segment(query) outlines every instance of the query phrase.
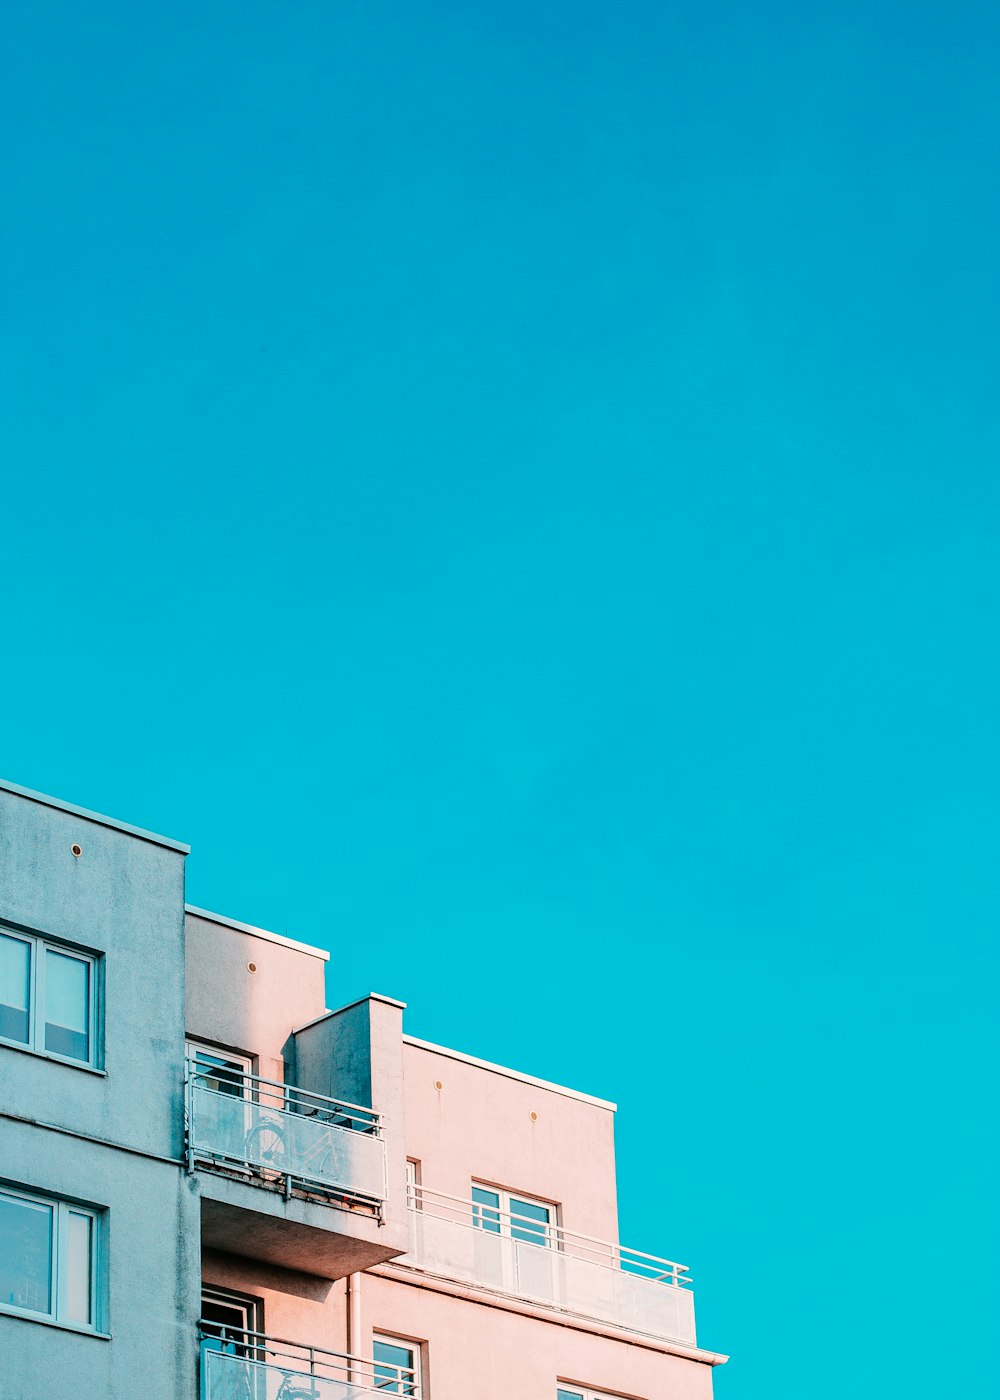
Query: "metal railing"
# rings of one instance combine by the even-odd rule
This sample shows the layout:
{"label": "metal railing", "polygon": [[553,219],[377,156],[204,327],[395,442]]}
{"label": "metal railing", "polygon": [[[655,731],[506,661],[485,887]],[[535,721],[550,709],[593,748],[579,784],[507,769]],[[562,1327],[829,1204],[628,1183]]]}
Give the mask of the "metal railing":
{"label": "metal railing", "polygon": [[420,1390],[416,1371],[326,1349],[296,1343],[257,1332],[223,1327],[204,1322],[200,1324],[201,1370],[201,1400],[369,1400],[372,1394],[401,1396],[419,1400]]}
{"label": "metal railing", "polygon": [[228,1067],[211,1066],[189,1057],[185,1064],[185,1136],[189,1170],[197,1163],[234,1170],[261,1183],[280,1186],[289,1196],[295,1187],[377,1206],[386,1196],[385,1146],[381,1134],[381,1117],[370,1109]]}
{"label": "metal railing", "polygon": [[448,1278],[457,1279],[638,1332],[694,1345],[695,1335],[692,1281],[687,1266],[530,1218],[409,1183],[408,1191],[410,1251],[393,1262]]}

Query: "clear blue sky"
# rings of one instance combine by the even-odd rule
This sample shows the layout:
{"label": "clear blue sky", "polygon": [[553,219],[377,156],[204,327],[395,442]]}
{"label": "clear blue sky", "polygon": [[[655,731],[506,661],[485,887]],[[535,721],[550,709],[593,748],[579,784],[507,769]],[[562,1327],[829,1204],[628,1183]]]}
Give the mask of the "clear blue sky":
{"label": "clear blue sky", "polygon": [[997,11],[983,3],[404,3],[370,0],[64,5],[32,0],[0,19],[3,539],[1,769],[8,778],[192,842],[190,900],[331,948],[331,1001],[376,988],[408,1000],[411,1032],[618,1100],[622,1238],[692,1265],[704,1344],[734,1354],[716,1380],[719,1400],[985,1395],[995,1377],[990,1011],[998,910],[998,181]]}

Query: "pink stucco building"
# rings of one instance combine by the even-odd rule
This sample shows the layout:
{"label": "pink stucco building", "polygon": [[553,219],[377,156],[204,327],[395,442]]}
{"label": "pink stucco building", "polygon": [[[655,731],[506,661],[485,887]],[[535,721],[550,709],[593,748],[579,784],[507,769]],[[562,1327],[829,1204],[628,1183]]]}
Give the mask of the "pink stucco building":
{"label": "pink stucco building", "polygon": [[[726,1358],[697,1346],[692,1292],[679,1265],[627,1250],[618,1242],[612,1103],[404,1035],[402,1004],[376,995],[337,1011],[324,1011],[323,953],[227,920],[187,910],[190,1151],[202,1191],[204,1311],[207,1333],[228,1320],[233,1331],[204,1340],[202,1364],[206,1400],[230,1400],[233,1377],[247,1371],[268,1397],[294,1395],[288,1369],[304,1372],[303,1394],[326,1400],[378,1390],[437,1400],[599,1400],[606,1396],[709,1400],[713,1367]],[[305,1134],[254,1132],[255,1114],[278,1116],[290,1127],[312,1108]],[[342,1101],[301,1100],[292,1115],[278,1086],[291,1078],[300,1090]],[[347,1190],[342,1196],[309,1179],[310,1130],[315,1135],[314,1173]],[[261,1332],[255,1350],[243,1331]]]}

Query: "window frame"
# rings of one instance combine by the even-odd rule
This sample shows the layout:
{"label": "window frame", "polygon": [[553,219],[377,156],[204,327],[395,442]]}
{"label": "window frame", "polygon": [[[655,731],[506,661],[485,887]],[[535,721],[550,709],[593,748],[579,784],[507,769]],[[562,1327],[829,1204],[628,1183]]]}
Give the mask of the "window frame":
{"label": "window frame", "polygon": [[[26,1190],[3,1182],[0,1186],[0,1196],[46,1208],[53,1213],[49,1257],[49,1286],[51,1305],[48,1311],[23,1307],[11,1302],[0,1302],[0,1312],[30,1320],[104,1336],[103,1321],[104,1304],[100,1285],[103,1272],[104,1248],[103,1218],[106,1212],[100,1208],[64,1198]],[[69,1217],[78,1215],[90,1220],[89,1276],[89,1320],[85,1322],[68,1317],[68,1286]]]}
{"label": "window frame", "polygon": [[421,1163],[419,1159],[407,1157],[405,1161],[405,1173],[407,1204],[408,1208],[415,1211],[419,1211],[423,1209],[421,1186]]}
{"label": "window frame", "polygon": [[[383,1389],[386,1395],[396,1394],[405,1397],[409,1396],[409,1400],[425,1400],[423,1372],[423,1356],[424,1342],[373,1329],[372,1336],[372,1360],[373,1372],[372,1387],[377,1392]],[[400,1380],[398,1385],[409,1384],[413,1387],[410,1392],[379,1386],[374,1371],[375,1365],[392,1365],[392,1363],[375,1361],[375,1347],[378,1341],[407,1351],[413,1359],[412,1371],[414,1380],[408,1383]]]}
{"label": "window frame", "polygon": [[599,1391],[574,1383],[563,1381],[556,1381],[556,1400],[622,1400],[622,1397],[616,1397],[604,1391]]}
{"label": "window frame", "polygon": [[[185,1036],[185,1058],[197,1064],[199,1054],[203,1054],[212,1059],[220,1062],[220,1067],[227,1066],[238,1067],[244,1076],[254,1077],[256,1058],[244,1052],[221,1048],[188,1036]],[[249,1097],[248,1086],[244,1083],[240,1097]]]}
{"label": "window frame", "polygon": [[[0,923],[0,935],[25,944],[29,947],[28,1038],[23,1041],[0,1035],[0,1045],[17,1049],[67,1065],[103,1072],[103,1038],[101,982],[104,955],[87,951],[44,935],[31,933]],[[88,966],[88,999],[89,1055],[87,1059],[64,1055],[45,1047],[45,956],[48,951],[82,962]]]}
{"label": "window frame", "polygon": [[[472,1178],[470,1192],[473,1228],[498,1237],[511,1240],[515,1243],[529,1243],[556,1251],[560,1250],[559,1219],[559,1206],[555,1202],[534,1197],[527,1193],[503,1187],[480,1179]],[[544,1233],[544,1242],[539,1232],[539,1241],[525,1239],[521,1236],[515,1236],[512,1231],[512,1217],[520,1221],[540,1226]],[[550,1218],[545,1222],[535,1221],[512,1210],[511,1201],[541,1208],[548,1212]],[[471,1193],[477,1188],[497,1195],[500,1203],[495,1207],[471,1199]],[[499,1230],[486,1230],[482,1223],[483,1211],[496,1211],[499,1215]]]}

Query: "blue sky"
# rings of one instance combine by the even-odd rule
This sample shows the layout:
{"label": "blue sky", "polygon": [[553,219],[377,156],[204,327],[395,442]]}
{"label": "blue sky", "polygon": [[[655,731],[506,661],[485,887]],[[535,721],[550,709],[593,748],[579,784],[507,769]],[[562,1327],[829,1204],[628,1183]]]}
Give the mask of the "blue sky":
{"label": "blue sky", "polygon": [[334,2],[66,6],[35,0],[0,19],[4,683],[0,689],[0,756],[5,777],[192,842],[190,901],[331,948],[331,1001],[374,989],[406,998],[411,1032],[618,1100],[622,1239],[693,1267],[703,1344],[734,1355],[716,1381],[719,1400],[986,1394],[996,1269],[988,1068],[998,906],[998,261],[996,11],[983,4],[487,4]]}

